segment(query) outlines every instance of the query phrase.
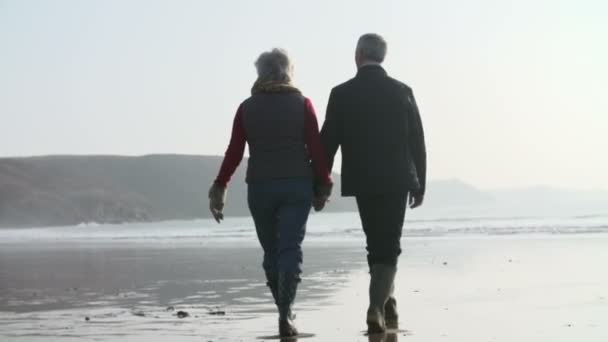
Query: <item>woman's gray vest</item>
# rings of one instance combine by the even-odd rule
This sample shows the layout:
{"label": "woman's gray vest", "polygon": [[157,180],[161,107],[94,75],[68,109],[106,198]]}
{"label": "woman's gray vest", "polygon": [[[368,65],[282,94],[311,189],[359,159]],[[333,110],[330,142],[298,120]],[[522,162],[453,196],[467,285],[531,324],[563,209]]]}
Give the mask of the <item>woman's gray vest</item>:
{"label": "woman's gray vest", "polygon": [[249,148],[250,157],[248,162],[247,175],[247,183],[251,182],[287,178],[312,178],[312,172],[309,155],[305,143],[305,130],[306,112],[305,99],[300,93],[258,93],[245,100],[243,104],[242,120]]}

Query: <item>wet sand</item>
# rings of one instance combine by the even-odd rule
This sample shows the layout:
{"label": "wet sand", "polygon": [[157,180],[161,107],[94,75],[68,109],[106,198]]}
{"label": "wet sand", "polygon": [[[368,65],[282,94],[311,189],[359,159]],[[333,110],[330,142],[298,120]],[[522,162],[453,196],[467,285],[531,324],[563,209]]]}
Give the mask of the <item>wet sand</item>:
{"label": "wet sand", "polygon": [[[605,270],[608,259],[608,234],[583,234],[578,235],[558,235],[436,238],[430,237],[405,239],[397,282],[397,297],[401,314],[401,332],[382,336],[363,336],[368,277],[364,251],[360,244],[310,244],[305,246],[305,274],[296,304],[297,324],[301,331],[315,335],[302,341],[608,341],[608,274]],[[111,341],[261,341],[276,333],[276,315],[260,269],[261,251],[254,245],[204,247],[190,244],[108,244],[0,245],[0,341],[61,341],[84,340]],[[178,318],[178,311],[188,312],[188,317]]]}

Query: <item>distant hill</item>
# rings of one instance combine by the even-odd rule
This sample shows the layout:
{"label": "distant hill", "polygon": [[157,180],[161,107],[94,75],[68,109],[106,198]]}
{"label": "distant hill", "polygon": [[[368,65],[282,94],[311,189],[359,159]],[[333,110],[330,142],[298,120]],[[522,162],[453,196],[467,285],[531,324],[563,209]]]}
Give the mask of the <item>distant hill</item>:
{"label": "distant hill", "polygon": [[[0,158],[0,227],[73,225],[85,222],[112,223],[204,218],[209,217],[207,191],[218,171],[222,158],[214,156],[168,155],[150,155],[138,157],[110,156],[53,156],[22,158]],[[249,214],[246,199],[246,185],[244,181],[247,160],[244,160],[230,184],[226,216],[241,216]],[[354,208],[352,202],[335,199],[328,210],[342,211]]]}
{"label": "distant hill", "polygon": [[[110,156],[53,156],[22,158],[0,158],[0,227],[21,227],[67,225],[74,225],[85,222],[110,223],[137,222],[168,220],[185,220],[209,217],[207,194],[208,188],[216,175],[222,159],[216,156],[170,155],[149,155],[138,157]],[[407,215],[412,218],[445,217],[568,215],[608,214],[608,191],[573,191],[542,187],[496,191],[482,191],[456,179],[429,182],[424,206]],[[244,160],[230,184],[227,207],[225,211],[227,216],[242,216],[249,215],[246,199],[245,168],[248,161]],[[355,211],[356,207],[353,198],[340,198],[340,176],[334,175],[335,186],[334,195],[326,210],[331,212]]]}
{"label": "distant hill", "polygon": [[459,180],[431,181],[428,187],[424,205],[409,214],[410,218],[416,218],[495,217],[566,217],[596,215],[608,215],[608,191],[600,190],[573,190],[542,186],[500,190],[480,190]]}

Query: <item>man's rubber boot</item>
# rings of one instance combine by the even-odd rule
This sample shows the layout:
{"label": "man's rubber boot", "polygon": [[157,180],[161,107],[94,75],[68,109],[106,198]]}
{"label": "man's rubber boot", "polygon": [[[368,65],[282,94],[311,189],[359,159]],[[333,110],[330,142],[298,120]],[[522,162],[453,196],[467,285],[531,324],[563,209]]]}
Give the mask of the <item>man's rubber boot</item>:
{"label": "man's rubber boot", "polygon": [[375,264],[371,266],[370,275],[371,275],[369,291],[369,296],[370,304],[367,313],[367,317],[368,333],[381,333],[386,331],[385,314],[385,305],[388,300],[393,282],[396,274],[396,267],[382,264]]}
{"label": "man's rubber boot", "polygon": [[266,281],[267,280],[266,284],[270,290],[274,301],[274,303],[278,305],[278,273],[276,272],[267,272],[265,273],[266,277]]}
{"label": "man's rubber boot", "polygon": [[398,329],[398,317],[397,304],[396,300],[394,296],[394,291],[395,287],[393,282],[389,296],[387,301],[384,306],[385,314],[384,319],[385,317],[385,324],[387,329]]}
{"label": "man's rubber boot", "polygon": [[292,311],[292,306],[295,299],[298,285],[300,281],[299,275],[295,273],[280,272],[278,276],[278,299],[277,303],[279,311],[279,333],[281,337],[289,337],[296,336],[298,332],[293,322],[295,318]]}

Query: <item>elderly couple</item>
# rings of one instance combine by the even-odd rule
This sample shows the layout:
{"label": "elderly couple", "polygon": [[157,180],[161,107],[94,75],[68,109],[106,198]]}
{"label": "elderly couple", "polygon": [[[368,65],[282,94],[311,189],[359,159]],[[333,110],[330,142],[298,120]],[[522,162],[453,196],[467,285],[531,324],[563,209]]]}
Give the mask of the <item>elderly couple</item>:
{"label": "elderly couple", "polygon": [[285,51],[278,49],[262,53],[255,63],[258,77],[251,90],[251,96],[241,103],[234,119],[231,139],[217,178],[209,191],[210,209],[218,223],[222,220],[227,184],[242,159],[246,142],[250,152],[247,171],[248,203],[259,241],[264,251],[263,266],[269,288],[279,311],[279,334],[285,337],[298,335],[293,320],[292,307],[300,277],[303,256],[301,246],[305,233],[307,219],[312,206],[317,211],[322,210],[330,195],[332,186],[330,174],[337,149],[341,146],[342,160],[342,196],[355,196],[367,242],[367,258],[370,270],[369,305],[366,318],[369,333],[378,333],[397,326],[398,317],[394,292],[394,282],[406,207],[415,208],[422,204],[425,190],[426,156],[422,124],[412,90],[406,85],[388,76],[381,64],[386,56],[387,44],[378,34],[364,34],[358,41],[355,58],[358,71],[354,78],[332,89],[327,107],[326,118],[320,134],[313,104],[291,82],[292,65]]}

